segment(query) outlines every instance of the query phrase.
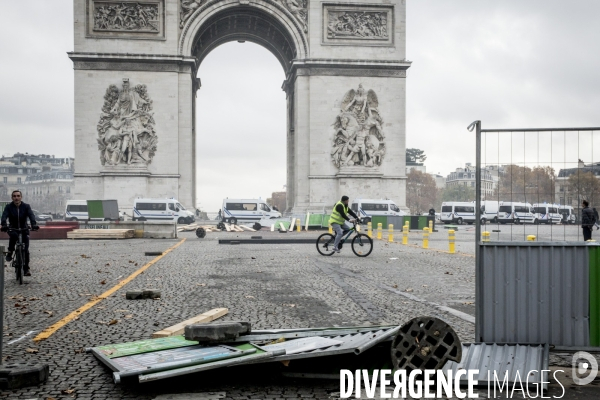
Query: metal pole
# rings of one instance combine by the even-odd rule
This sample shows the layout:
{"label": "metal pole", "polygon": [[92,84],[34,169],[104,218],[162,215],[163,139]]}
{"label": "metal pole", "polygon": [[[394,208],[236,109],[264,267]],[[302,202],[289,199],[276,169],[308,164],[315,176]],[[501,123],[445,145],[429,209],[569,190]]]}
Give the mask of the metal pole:
{"label": "metal pole", "polygon": [[475,342],[479,342],[481,335],[479,323],[481,320],[479,315],[481,310],[480,304],[481,298],[480,288],[481,286],[479,280],[480,276],[479,272],[480,258],[481,230],[481,120],[476,120],[467,129],[472,132],[475,127],[476,135],[476,183],[475,188],[476,192],[475,211],[476,220],[475,223],[475,249],[476,267],[475,271],[476,293],[476,302],[475,300],[476,309]]}
{"label": "metal pole", "polygon": [[0,365],[2,365],[3,349],[2,350],[3,345],[4,327],[4,277],[5,261],[4,257],[5,247],[0,245],[0,307]]}

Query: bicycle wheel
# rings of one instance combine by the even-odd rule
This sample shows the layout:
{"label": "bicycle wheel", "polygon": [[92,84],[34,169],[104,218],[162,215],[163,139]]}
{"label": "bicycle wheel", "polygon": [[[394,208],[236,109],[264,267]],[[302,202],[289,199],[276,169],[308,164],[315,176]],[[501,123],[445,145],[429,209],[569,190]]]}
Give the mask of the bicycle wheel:
{"label": "bicycle wheel", "polygon": [[321,255],[327,256],[331,256],[334,252],[333,250],[334,246],[335,237],[328,233],[326,233],[319,236],[316,242],[316,246],[318,251]]}
{"label": "bicycle wheel", "polygon": [[353,249],[354,254],[360,257],[365,257],[369,255],[372,251],[373,247],[373,241],[368,235],[364,234],[357,234],[353,239],[351,243],[352,251]]}
{"label": "bicycle wheel", "polygon": [[19,285],[23,283],[22,258],[22,255],[20,249],[17,249],[14,254],[15,258],[13,262],[13,266],[15,269],[16,276],[16,280],[19,281]]}

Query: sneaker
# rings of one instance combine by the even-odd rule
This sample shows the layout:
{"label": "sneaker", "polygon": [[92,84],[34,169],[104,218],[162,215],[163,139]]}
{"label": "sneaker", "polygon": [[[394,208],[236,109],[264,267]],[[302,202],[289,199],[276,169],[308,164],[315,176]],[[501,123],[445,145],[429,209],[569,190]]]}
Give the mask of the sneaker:
{"label": "sneaker", "polygon": [[335,252],[340,253],[340,250],[339,249],[334,247],[333,250]]}
{"label": "sneaker", "polygon": [[13,258],[12,257],[12,253],[10,253],[6,255],[6,260],[7,262],[11,262]]}
{"label": "sneaker", "polygon": [[29,268],[25,268],[24,271],[24,276],[31,276],[31,273]]}

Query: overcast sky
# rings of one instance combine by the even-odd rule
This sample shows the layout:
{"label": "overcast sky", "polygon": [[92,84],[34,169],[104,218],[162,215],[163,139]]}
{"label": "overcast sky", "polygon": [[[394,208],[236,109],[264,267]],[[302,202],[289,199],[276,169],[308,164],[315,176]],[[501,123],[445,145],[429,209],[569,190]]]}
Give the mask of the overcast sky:
{"label": "overcast sky", "polygon": [[[407,77],[407,146],[425,149],[427,171],[446,174],[467,162],[474,162],[474,136],[465,129],[474,119],[481,119],[486,128],[580,126],[600,126],[600,46],[599,1],[595,0],[407,0],[407,58],[413,62]],[[198,95],[198,160],[199,200],[203,208],[217,210],[223,197],[269,197],[271,192],[281,190],[286,182],[285,95],[281,88],[285,74],[274,56],[259,46],[234,42],[219,47],[204,60],[199,73],[203,86]],[[19,2],[4,2],[0,30],[0,137],[0,154],[11,154],[16,151],[73,156],[73,70],[65,52],[73,50],[72,1],[37,1],[24,6]]]}

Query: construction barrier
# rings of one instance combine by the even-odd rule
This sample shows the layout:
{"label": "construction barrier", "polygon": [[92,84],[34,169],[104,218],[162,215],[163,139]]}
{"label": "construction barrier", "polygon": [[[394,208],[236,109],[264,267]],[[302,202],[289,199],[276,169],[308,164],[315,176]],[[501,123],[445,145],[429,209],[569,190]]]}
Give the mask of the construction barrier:
{"label": "construction barrier", "polygon": [[455,254],[455,230],[451,229],[448,230],[449,249],[449,253],[451,254]]}

